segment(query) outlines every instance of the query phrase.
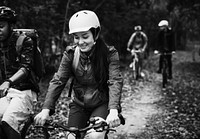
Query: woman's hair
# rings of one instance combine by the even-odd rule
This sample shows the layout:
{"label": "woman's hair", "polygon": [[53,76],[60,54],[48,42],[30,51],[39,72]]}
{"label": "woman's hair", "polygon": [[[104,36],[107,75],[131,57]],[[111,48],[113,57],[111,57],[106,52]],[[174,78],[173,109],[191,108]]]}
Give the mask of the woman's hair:
{"label": "woman's hair", "polygon": [[95,80],[99,83],[99,87],[97,88],[102,89],[107,89],[105,88],[107,83],[108,77],[109,76],[108,73],[109,69],[107,68],[109,68],[108,61],[107,56],[108,58],[108,48],[106,44],[105,43],[102,38],[99,37],[96,41],[94,52],[91,58],[92,67],[94,72]]}

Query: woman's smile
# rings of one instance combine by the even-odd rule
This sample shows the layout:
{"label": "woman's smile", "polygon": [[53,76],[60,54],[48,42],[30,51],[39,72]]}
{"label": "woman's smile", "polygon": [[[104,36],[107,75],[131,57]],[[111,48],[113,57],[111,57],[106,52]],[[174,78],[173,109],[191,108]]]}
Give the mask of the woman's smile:
{"label": "woman's smile", "polygon": [[86,49],[87,48],[87,44],[83,45],[77,45],[81,48],[79,49]]}
{"label": "woman's smile", "polygon": [[89,31],[80,32],[74,33],[74,41],[79,47],[82,52],[87,52],[91,50],[94,45],[94,38],[92,33],[89,29]]}

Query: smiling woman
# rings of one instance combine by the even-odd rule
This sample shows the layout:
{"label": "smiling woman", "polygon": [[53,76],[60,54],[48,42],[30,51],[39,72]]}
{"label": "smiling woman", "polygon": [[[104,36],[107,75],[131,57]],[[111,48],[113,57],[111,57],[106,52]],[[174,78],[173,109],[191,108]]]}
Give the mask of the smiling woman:
{"label": "smiling woman", "polygon": [[80,32],[74,33],[74,43],[79,47],[82,52],[87,52],[91,50],[95,43],[93,35],[91,31],[90,30],[85,32]]}
{"label": "smiling woman", "polygon": [[[74,42],[75,46],[68,46],[68,49],[64,52],[62,60],[59,68],[50,82],[45,102],[44,103],[43,109],[35,118],[35,122],[40,125],[44,124],[49,115],[55,111],[55,103],[59,97],[67,82],[72,75],[74,78],[74,84],[73,88],[74,92],[73,100],[69,107],[70,107],[69,119],[68,126],[71,127],[83,128],[87,126],[87,123],[90,118],[93,117],[98,120],[96,122],[106,121],[110,127],[116,127],[120,125],[120,120],[118,116],[121,111],[121,107],[120,103],[123,80],[121,74],[119,63],[119,56],[117,50],[112,46],[108,46],[99,36],[101,27],[97,15],[92,11],[84,10],[76,13],[70,18],[69,23],[69,34],[72,34],[74,38]],[[89,133],[90,139],[102,139],[106,136],[106,132],[94,132],[88,131]]]}

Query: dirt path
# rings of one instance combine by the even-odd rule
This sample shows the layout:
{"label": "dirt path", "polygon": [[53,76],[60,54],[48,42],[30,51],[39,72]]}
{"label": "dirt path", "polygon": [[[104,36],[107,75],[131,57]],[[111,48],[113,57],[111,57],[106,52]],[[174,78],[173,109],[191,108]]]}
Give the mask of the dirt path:
{"label": "dirt path", "polygon": [[[130,71],[126,72],[124,72],[124,80],[125,78],[123,89],[122,101],[123,115],[126,119],[126,124],[120,126],[116,128],[118,132],[110,134],[110,139],[136,139],[134,138],[141,139],[149,139],[152,138],[147,135],[147,137],[142,137],[142,134],[145,134],[146,131],[145,128],[148,127],[148,123],[149,119],[155,116],[157,116],[161,114],[166,110],[160,106],[156,105],[158,101],[162,101],[163,96],[164,98],[164,93],[161,89],[161,81],[162,79],[160,74],[155,73],[155,71],[156,67],[151,68],[151,70],[145,71],[146,76],[144,80],[138,81],[134,81],[131,79],[131,75]],[[193,61],[192,58],[192,54],[187,52],[178,52],[173,57],[173,61],[174,65],[173,67],[184,61],[184,62],[189,61]],[[158,61],[158,57],[152,56],[149,60],[149,63],[151,63],[150,61],[154,61],[155,64],[157,59]],[[148,64],[146,68],[147,69],[149,69]],[[182,58],[179,57],[182,56]]]}
{"label": "dirt path", "polygon": [[[148,120],[154,116],[157,115],[161,114],[163,112],[163,108],[159,107],[156,102],[160,101],[162,99],[163,95],[161,89],[161,79],[162,79],[160,74],[155,73],[155,66],[153,71],[149,70],[149,65],[146,65],[146,69],[144,72],[146,76],[143,80],[136,81],[132,80],[132,75],[130,69],[125,69],[123,73],[125,78],[124,82],[122,100],[123,115],[126,119],[126,124],[121,126],[117,127],[117,132],[115,133],[111,133],[110,136],[111,139],[128,139],[135,138],[141,134],[145,133],[145,128],[148,127]],[[158,60],[158,57],[152,56],[148,59],[149,62]]]}
{"label": "dirt path", "polygon": [[[118,127],[116,133],[110,135],[110,138],[117,139],[120,137],[118,136],[123,136],[123,138],[127,138],[129,139],[133,138],[136,134],[140,134],[148,125],[147,123],[148,119],[152,117],[153,115],[158,114],[162,112],[162,108],[159,108],[156,104],[156,102],[160,100],[162,97],[161,93],[160,95],[161,90],[160,86],[161,76],[157,74],[153,73],[150,74],[148,71],[145,71],[147,77],[149,75],[154,78],[148,80],[134,81],[134,83],[130,84],[130,82],[126,81],[125,82],[123,89],[124,91],[122,92],[126,93],[127,91],[127,94],[123,94],[122,101],[123,115],[126,119],[126,124]],[[151,75],[154,74],[156,75]]]}

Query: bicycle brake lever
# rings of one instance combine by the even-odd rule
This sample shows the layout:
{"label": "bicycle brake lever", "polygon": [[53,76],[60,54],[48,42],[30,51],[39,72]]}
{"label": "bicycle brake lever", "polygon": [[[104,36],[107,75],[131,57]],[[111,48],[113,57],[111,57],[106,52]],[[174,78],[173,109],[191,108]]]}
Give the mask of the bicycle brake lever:
{"label": "bicycle brake lever", "polygon": [[99,120],[94,118],[96,117],[92,117],[90,118],[88,123],[90,123],[94,125],[96,121],[97,121]]}

